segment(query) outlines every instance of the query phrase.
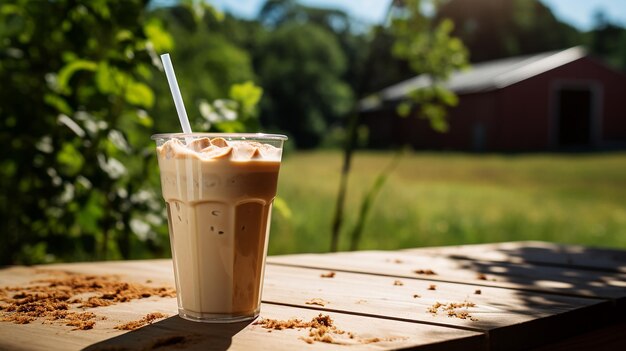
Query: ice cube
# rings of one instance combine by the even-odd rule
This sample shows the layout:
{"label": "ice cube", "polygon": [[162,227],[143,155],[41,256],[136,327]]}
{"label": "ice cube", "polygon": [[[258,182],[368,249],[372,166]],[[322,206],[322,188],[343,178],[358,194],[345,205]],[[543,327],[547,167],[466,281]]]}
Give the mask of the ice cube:
{"label": "ice cube", "polygon": [[205,138],[196,139],[192,141],[188,144],[188,148],[194,151],[198,152],[210,146],[212,144],[211,143],[210,139],[205,137]]}
{"label": "ice cube", "polygon": [[227,147],[228,145],[227,141],[225,139],[221,138],[217,137],[219,138],[214,138],[211,140],[211,144],[220,147]]}

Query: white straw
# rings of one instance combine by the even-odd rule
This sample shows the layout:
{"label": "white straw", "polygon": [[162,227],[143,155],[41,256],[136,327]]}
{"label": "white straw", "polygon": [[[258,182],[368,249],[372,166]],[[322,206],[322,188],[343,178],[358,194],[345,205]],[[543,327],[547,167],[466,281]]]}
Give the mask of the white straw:
{"label": "white straw", "polygon": [[164,66],[165,72],[173,98],[182,129],[184,133],[192,133],[188,117],[187,116],[183,101],[177,81],[169,54],[163,54],[160,56]]}

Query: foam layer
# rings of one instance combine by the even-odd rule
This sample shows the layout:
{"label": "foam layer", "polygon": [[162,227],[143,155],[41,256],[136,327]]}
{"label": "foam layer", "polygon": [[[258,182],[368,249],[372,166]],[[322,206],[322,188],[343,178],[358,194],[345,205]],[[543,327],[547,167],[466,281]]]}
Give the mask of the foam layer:
{"label": "foam layer", "polygon": [[233,141],[228,141],[222,138],[201,138],[192,140],[187,146],[183,140],[175,139],[168,140],[161,146],[157,148],[161,157],[167,159],[175,158],[194,157],[204,160],[221,160],[244,161],[253,160],[280,161],[281,155],[281,150],[271,145],[252,141],[241,140]]}

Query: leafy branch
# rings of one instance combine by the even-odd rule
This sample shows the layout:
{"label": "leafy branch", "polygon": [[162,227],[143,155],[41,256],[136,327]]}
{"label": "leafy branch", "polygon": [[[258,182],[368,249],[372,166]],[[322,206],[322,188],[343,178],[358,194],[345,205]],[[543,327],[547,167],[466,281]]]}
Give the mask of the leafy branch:
{"label": "leafy branch", "polygon": [[[436,23],[432,17],[425,15],[422,10],[425,2],[421,0],[394,0],[391,5],[397,10],[389,29],[394,38],[392,52],[394,56],[406,61],[415,73],[430,77],[431,85],[410,92],[407,99],[396,106],[399,116],[408,117],[418,106],[417,117],[428,119],[432,128],[440,132],[445,132],[449,128],[446,119],[447,108],[455,106],[458,100],[455,94],[442,84],[454,70],[465,68],[467,64],[468,54],[462,42],[451,34],[454,27],[452,21],[444,19]],[[355,107],[348,127],[346,141],[343,151],[343,165],[341,171],[339,187],[331,230],[331,251],[337,251],[339,238],[345,215],[345,202],[348,186],[348,182],[357,136],[358,127],[361,121],[357,106]],[[387,167],[379,175],[369,188],[361,202],[358,219],[352,231],[350,249],[356,249],[372,204],[386,181],[388,174],[400,161],[397,154]],[[430,1],[436,8],[438,1]]]}

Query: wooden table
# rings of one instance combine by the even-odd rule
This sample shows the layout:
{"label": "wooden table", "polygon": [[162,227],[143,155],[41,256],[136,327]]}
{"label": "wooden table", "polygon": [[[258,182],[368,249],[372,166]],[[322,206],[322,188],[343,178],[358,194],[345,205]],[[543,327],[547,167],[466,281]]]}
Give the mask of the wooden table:
{"label": "wooden table", "polygon": [[[276,319],[296,318],[309,320],[321,313],[331,316],[338,328],[354,333],[363,339],[379,338],[377,342],[342,345],[315,342],[310,344],[302,340],[309,334],[306,329],[269,330],[251,323],[219,325],[189,322],[176,317],[176,299],[152,297],[88,310],[107,318],[96,322],[94,329],[83,331],[56,324],[43,324],[38,321],[23,325],[0,321],[0,349],[17,350],[168,350],[195,349],[278,350],[337,349],[511,350],[532,348],[551,349],[626,349],[626,252],[537,242],[510,243],[415,249],[396,251],[364,251],[327,254],[306,254],[269,257],[266,272],[261,317]],[[41,274],[41,268],[92,274],[117,274],[127,280],[173,285],[173,274],[170,260],[153,260],[45,265],[37,267],[11,267],[0,270],[0,286],[28,283]],[[161,312],[171,316],[134,331],[120,331],[112,328],[121,323],[139,319],[151,312]],[[475,307],[464,308],[471,318],[450,317],[440,308],[436,314],[432,313],[433,304],[473,302]],[[325,306],[306,304],[315,298],[325,300]],[[321,278],[328,271],[336,272],[333,278]]]}

